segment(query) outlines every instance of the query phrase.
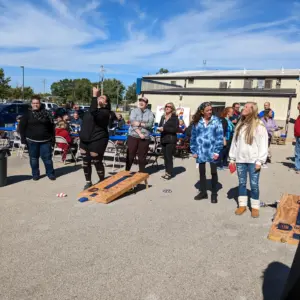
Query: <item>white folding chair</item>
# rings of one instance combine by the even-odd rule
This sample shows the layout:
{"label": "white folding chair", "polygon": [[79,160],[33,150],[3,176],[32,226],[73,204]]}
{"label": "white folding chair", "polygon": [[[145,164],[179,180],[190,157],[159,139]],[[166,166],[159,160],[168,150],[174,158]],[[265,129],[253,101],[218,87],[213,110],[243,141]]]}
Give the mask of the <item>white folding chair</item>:
{"label": "white folding chair", "polygon": [[[120,163],[120,157],[121,153],[117,147],[114,142],[110,141],[108,141],[108,144],[105,151],[104,156],[104,160],[107,157],[113,158],[113,165],[112,167],[113,171],[116,169],[114,168],[116,160]],[[105,163],[105,160],[104,161]]]}
{"label": "white folding chair", "polygon": [[24,152],[25,154],[25,149],[28,147],[24,144],[21,144],[20,142],[17,152],[17,156],[19,156],[21,158],[25,157]]}
{"label": "white folding chair", "polygon": [[[58,152],[61,156],[64,150],[57,145],[60,144],[64,144],[69,145],[69,144],[66,140],[66,139],[60,136],[55,136],[55,143],[53,151],[53,161],[55,161],[55,153]],[[71,154],[71,155],[75,162],[75,166],[77,161],[72,151],[71,147],[70,146],[66,155]],[[62,157],[60,160],[61,163],[62,159]],[[65,165],[65,161],[66,161],[65,159],[64,163]]]}
{"label": "white folding chair", "polygon": [[14,151],[16,147],[15,146],[17,145],[19,149],[21,146],[21,139],[19,135],[15,130],[13,133],[13,140],[11,141],[12,145],[12,152]]}

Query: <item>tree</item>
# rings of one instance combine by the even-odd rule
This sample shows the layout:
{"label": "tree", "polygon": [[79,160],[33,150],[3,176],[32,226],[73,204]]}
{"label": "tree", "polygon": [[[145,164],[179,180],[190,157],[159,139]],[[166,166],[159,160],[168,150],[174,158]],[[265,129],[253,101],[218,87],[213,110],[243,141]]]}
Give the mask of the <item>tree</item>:
{"label": "tree", "polygon": [[160,68],[160,70],[155,74],[162,74],[169,73],[169,70],[168,69]]}
{"label": "tree", "polygon": [[74,97],[76,102],[90,103],[92,96],[92,85],[89,79],[84,78],[82,79],[78,79],[74,80]]}
{"label": "tree", "polygon": [[[10,88],[9,98],[10,97],[12,99],[21,99],[23,98],[22,87],[18,87],[18,86],[15,88]],[[24,99],[29,99],[33,96],[34,92],[32,88],[30,87],[24,87]]]}
{"label": "tree", "polygon": [[0,99],[5,99],[9,97],[10,91],[10,87],[9,82],[11,81],[10,77],[5,78],[5,74],[3,69],[1,67],[0,70]]}
{"label": "tree", "polygon": [[[108,96],[111,100],[112,103],[119,103],[122,101],[124,92],[125,91],[125,87],[122,82],[116,79],[105,79],[103,83],[103,90],[104,94]],[[95,83],[92,85],[96,86],[100,83]]]}
{"label": "tree", "polygon": [[125,97],[128,103],[133,103],[137,101],[136,88],[136,84],[135,81],[132,85],[128,86],[126,93],[126,96]]}
{"label": "tree", "polygon": [[64,103],[66,103],[67,100],[70,100],[74,98],[74,87],[75,85],[73,80],[68,79],[64,79],[57,82],[52,83],[51,88],[52,95],[55,96],[61,97]]}

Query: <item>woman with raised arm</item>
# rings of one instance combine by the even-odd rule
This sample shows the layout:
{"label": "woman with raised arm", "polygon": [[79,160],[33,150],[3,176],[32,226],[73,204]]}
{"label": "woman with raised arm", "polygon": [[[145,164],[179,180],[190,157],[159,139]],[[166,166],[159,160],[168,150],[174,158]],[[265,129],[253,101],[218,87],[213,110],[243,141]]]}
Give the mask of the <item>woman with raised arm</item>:
{"label": "woman with raised arm", "polygon": [[217,186],[218,182],[217,165],[217,161],[219,157],[219,154],[223,147],[223,127],[220,119],[212,115],[212,106],[210,102],[204,102],[199,107],[193,117],[193,122],[191,139],[190,148],[193,155],[199,165],[200,181],[200,193],[193,200],[200,200],[208,198],[206,182],[206,163],[210,163],[210,166],[212,178],[212,188],[211,203],[217,203]]}
{"label": "woman with raised arm", "polygon": [[80,135],[80,150],[83,160],[83,167],[86,183],[83,189],[86,189],[92,186],[92,182],[91,178],[92,172],[92,163],[94,164],[99,178],[99,182],[104,180],[105,176],[105,171],[103,161],[104,153],[108,143],[109,137],[108,129],[111,109],[110,99],[105,95],[100,95],[98,88],[93,87],[93,98],[89,110],[84,115]]}
{"label": "woman with raised arm", "polygon": [[239,193],[238,202],[239,206],[234,213],[237,215],[241,215],[246,212],[248,202],[247,191],[247,179],[248,173],[250,178],[251,196],[251,216],[255,218],[259,217],[260,202],[259,199],[259,180],[261,167],[266,161],[268,153],[268,134],[265,127],[258,117],[258,108],[256,103],[252,102],[247,102],[242,112],[240,120],[236,128],[229,153],[231,168],[232,170],[236,165],[239,182]]}
{"label": "woman with raised arm", "polygon": [[165,112],[160,121],[158,131],[161,132],[161,142],[165,165],[165,169],[166,171],[162,178],[168,180],[172,178],[173,168],[173,156],[175,149],[177,141],[177,133],[179,129],[179,121],[176,115],[176,109],[173,103],[167,103],[165,106]]}

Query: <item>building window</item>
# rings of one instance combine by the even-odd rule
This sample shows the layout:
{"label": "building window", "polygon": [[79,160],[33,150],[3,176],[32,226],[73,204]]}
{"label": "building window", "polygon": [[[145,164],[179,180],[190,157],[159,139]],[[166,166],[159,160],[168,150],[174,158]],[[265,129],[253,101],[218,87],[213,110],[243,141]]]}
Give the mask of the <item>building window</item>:
{"label": "building window", "polygon": [[280,78],[276,80],[276,89],[280,89],[281,85],[281,79]]}
{"label": "building window", "polygon": [[253,80],[251,79],[245,79],[244,82],[244,89],[252,89]]}
{"label": "building window", "polygon": [[194,84],[194,78],[189,78],[188,81],[189,84]]}
{"label": "building window", "polygon": [[172,86],[173,85],[176,85],[176,81],[171,81]]}
{"label": "building window", "polygon": [[265,79],[257,79],[257,88],[260,89],[264,89],[265,87]]}
{"label": "building window", "polygon": [[273,80],[271,79],[266,79],[265,82],[265,89],[272,89]]}
{"label": "building window", "polygon": [[227,82],[225,81],[221,81],[219,85],[219,88],[222,89],[227,89]]}

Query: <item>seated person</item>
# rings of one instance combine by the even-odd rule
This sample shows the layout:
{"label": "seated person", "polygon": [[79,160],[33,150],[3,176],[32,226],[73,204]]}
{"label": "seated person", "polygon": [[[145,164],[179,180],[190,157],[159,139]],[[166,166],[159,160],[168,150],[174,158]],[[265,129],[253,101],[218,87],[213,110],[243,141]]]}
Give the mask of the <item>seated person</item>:
{"label": "seated person", "polygon": [[19,133],[19,124],[22,116],[20,115],[19,114],[16,118],[15,129],[16,127],[16,132]]}
{"label": "seated person", "polygon": [[78,132],[79,131],[82,125],[82,121],[79,117],[79,115],[77,111],[75,111],[73,115],[73,117],[70,122],[70,126],[72,126],[75,130],[76,128]]}
{"label": "seated person", "polygon": [[180,119],[179,122],[179,127],[182,133],[184,133],[186,129],[186,124],[185,126],[184,120]]}
{"label": "seated person", "polygon": [[70,124],[70,118],[68,114],[64,114],[66,115],[63,115],[62,120],[66,123],[67,127],[68,128],[66,128],[69,133],[71,131]]}
{"label": "seated person", "polygon": [[68,151],[70,149],[70,145],[72,141],[71,137],[68,131],[67,130],[67,126],[68,126],[64,121],[60,121],[58,124],[57,128],[55,130],[55,135],[58,136],[65,138],[65,139],[68,143],[69,144],[57,143],[57,146],[63,150],[62,159],[63,162],[65,162]]}
{"label": "seated person", "polygon": [[123,118],[122,114],[118,114],[117,117],[117,127],[118,129],[122,129],[122,128],[125,124],[125,120]]}

